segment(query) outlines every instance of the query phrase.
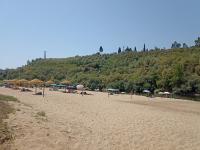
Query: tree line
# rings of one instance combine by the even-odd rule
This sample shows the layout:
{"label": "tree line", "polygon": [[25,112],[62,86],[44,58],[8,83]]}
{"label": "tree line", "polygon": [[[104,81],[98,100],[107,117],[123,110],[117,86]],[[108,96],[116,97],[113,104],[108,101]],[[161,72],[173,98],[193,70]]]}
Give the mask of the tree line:
{"label": "tree line", "polygon": [[[171,49],[184,48],[189,48],[189,47],[186,43],[182,43],[182,44],[176,41],[174,41],[171,46]],[[134,49],[130,48],[127,46],[125,49],[123,46],[123,51],[121,47],[119,47],[117,53],[118,51],[118,54],[124,51],[124,52],[128,52],[132,51],[137,52],[137,48],[135,45]],[[194,47],[195,46],[196,47],[200,47],[200,37],[199,37],[194,41],[195,43]],[[142,50],[140,51],[147,52],[149,51],[147,47],[146,49],[146,44],[144,44],[144,46]],[[101,52],[102,54],[104,50],[102,46],[100,46],[98,54],[99,53],[100,54]],[[156,47],[155,48],[150,50],[150,51],[155,50],[160,50],[160,48]],[[163,49],[165,49],[164,47]]]}

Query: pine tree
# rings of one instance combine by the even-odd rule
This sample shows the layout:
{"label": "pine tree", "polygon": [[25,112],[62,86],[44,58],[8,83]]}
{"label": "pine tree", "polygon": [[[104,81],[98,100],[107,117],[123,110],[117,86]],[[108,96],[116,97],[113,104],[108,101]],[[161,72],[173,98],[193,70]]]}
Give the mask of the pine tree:
{"label": "pine tree", "polygon": [[119,46],[118,53],[118,54],[121,53],[121,48]]}
{"label": "pine tree", "polygon": [[103,52],[103,48],[104,47],[100,46],[99,51],[101,54]]}
{"label": "pine tree", "polygon": [[144,43],[144,47],[143,50],[145,53],[146,49],[146,45]]}
{"label": "pine tree", "polygon": [[135,47],[134,46],[134,51],[137,52],[137,48]]}
{"label": "pine tree", "polygon": [[188,45],[185,43],[183,43],[183,48],[188,48]]}
{"label": "pine tree", "polygon": [[181,48],[181,44],[176,41],[174,41],[174,44],[173,42],[171,47],[172,49]]}

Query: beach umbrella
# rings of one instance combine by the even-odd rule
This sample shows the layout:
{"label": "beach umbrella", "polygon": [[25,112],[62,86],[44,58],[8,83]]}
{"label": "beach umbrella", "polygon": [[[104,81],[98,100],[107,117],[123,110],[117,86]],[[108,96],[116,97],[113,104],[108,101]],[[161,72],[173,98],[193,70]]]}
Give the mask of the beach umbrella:
{"label": "beach umbrella", "polygon": [[172,93],[168,92],[164,92],[164,93],[166,96],[167,97]]}
{"label": "beach umbrella", "polygon": [[44,84],[45,83],[41,80],[37,79],[34,79],[29,82],[31,85],[35,85],[36,86]]}
{"label": "beach umbrella", "polygon": [[143,90],[143,93],[150,93],[150,91],[148,90]]}
{"label": "beach umbrella", "polygon": [[9,80],[10,84],[15,85],[13,86],[17,86],[18,80],[16,79],[12,79],[14,80]]}
{"label": "beach umbrella", "polygon": [[23,86],[27,85],[29,81],[25,79],[20,79],[22,80],[18,80],[18,82],[17,82],[19,86]]}
{"label": "beach umbrella", "polygon": [[170,92],[164,92],[165,95],[170,95]]}
{"label": "beach umbrella", "polygon": [[11,80],[3,80],[3,82],[7,87],[11,87],[12,83],[11,85]]}
{"label": "beach umbrella", "polygon": [[51,80],[48,81],[44,84],[48,86],[49,86],[55,83]]}
{"label": "beach umbrella", "polygon": [[3,82],[7,84],[14,85],[18,84],[17,83],[17,80],[4,80]]}
{"label": "beach umbrella", "polygon": [[84,86],[82,85],[78,85],[76,86],[77,90],[83,90],[84,88]]}
{"label": "beach umbrella", "polygon": [[18,84],[18,80],[16,79],[12,79],[14,80],[8,80],[8,83],[11,85],[15,88],[16,88]]}
{"label": "beach umbrella", "polygon": [[14,79],[13,80],[9,80],[10,83],[12,84],[16,84],[18,80]]}
{"label": "beach umbrella", "polygon": [[77,90],[83,91],[80,93],[82,93],[82,97],[83,95],[84,86],[82,85],[78,85],[76,86]]}
{"label": "beach umbrella", "polygon": [[30,81],[29,84],[33,86],[35,86],[35,93],[37,93],[37,87],[42,85],[43,83],[44,85],[44,82],[38,79],[34,79]]}
{"label": "beach umbrella", "polygon": [[48,85],[53,84],[55,83],[51,80],[50,80],[45,83]]}
{"label": "beach umbrella", "polygon": [[70,85],[71,83],[71,81],[67,80],[63,80],[61,83],[61,84],[66,85],[65,88],[65,94],[66,92],[66,86]]}
{"label": "beach umbrella", "polygon": [[3,80],[3,84],[4,83],[8,84],[9,82],[9,80]]}
{"label": "beach umbrella", "polygon": [[71,83],[71,81],[67,80],[63,80],[61,83],[61,84],[66,85],[70,85]]}
{"label": "beach umbrella", "polygon": [[11,82],[13,81],[10,80],[4,80],[3,82],[7,84],[13,84]]}

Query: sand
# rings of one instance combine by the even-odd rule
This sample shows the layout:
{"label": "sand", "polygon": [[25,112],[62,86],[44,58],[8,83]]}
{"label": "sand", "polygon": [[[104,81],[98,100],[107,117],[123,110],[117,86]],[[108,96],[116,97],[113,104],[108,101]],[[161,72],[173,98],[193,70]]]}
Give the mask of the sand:
{"label": "sand", "polygon": [[[8,123],[14,134],[15,140],[13,141],[12,150],[19,150],[200,150],[200,103],[198,102],[159,98],[149,98],[141,96],[132,96],[132,100],[130,95],[113,95],[109,96],[105,93],[89,92],[94,95],[83,96],[75,94],[69,94],[58,92],[47,91],[47,94],[44,99],[42,96],[36,96],[31,93],[24,93],[10,89],[0,88],[0,93],[15,96],[20,100],[20,103],[11,103],[17,110],[16,114],[11,114]],[[38,112],[45,112],[45,116],[38,115]]]}

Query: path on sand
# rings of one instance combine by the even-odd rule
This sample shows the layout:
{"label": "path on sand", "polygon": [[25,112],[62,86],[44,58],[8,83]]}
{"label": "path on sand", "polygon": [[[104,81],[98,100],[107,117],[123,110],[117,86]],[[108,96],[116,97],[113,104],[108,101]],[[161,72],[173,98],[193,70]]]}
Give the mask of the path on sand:
{"label": "path on sand", "polygon": [[[8,89],[0,88],[0,93],[15,96],[19,99],[21,103],[14,104],[16,109],[18,110],[15,115],[10,115],[9,124],[15,135],[15,139],[13,145],[13,150],[63,150],[67,149],[86,150],[131,150],[135,149],[137,150],[174,149],[192,149],[196,150],[200,149],[200,103],[189,101],[173,100],[157,98],[151,99],[145,97],[133,96],[132,101],[128,95],[108,96],[104,93],[95,93],[91,96],[84,96],[73,94],[66,94],[58,92],[48,92],[44,99],[40,96],[31,95],[34,93],[24,93]],[[38,115],[38,112],[45,112],[44,116]]]}

